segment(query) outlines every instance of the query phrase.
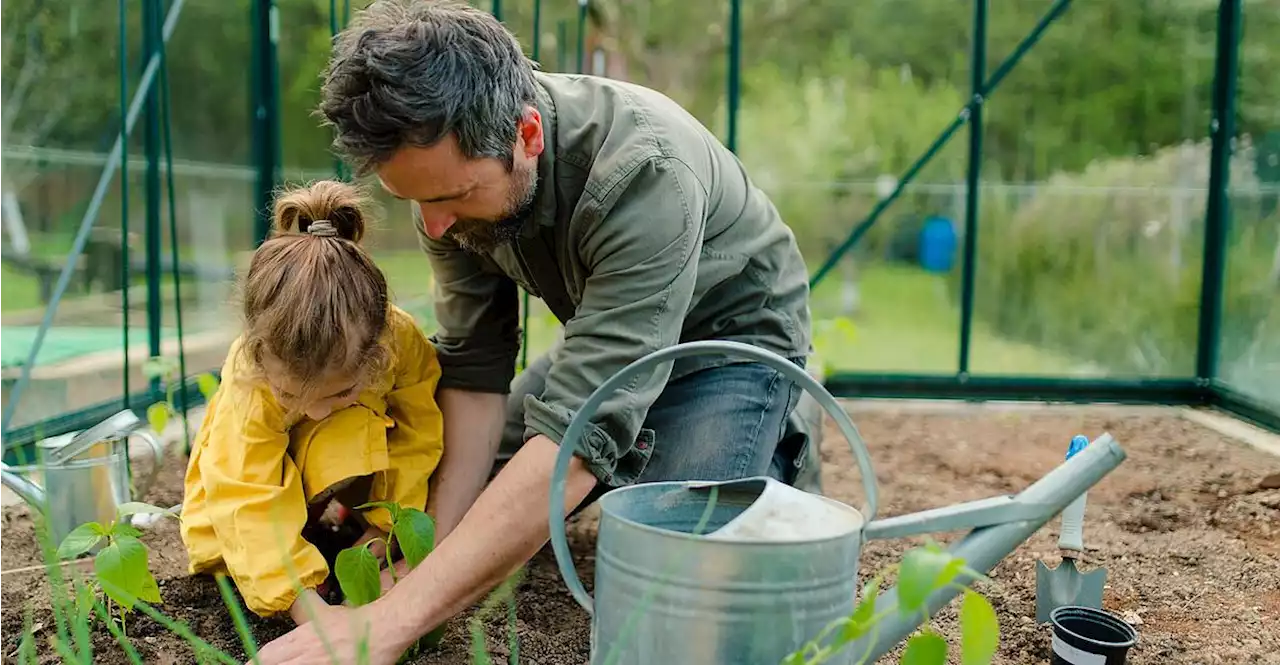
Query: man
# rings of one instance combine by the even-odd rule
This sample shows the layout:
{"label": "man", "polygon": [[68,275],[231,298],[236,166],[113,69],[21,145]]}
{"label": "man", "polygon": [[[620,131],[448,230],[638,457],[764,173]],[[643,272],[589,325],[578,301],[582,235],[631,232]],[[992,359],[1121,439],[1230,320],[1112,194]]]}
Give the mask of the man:
{"label": "man", "polygon": [[[263,663],[328,663],[320,632],[340,656],[351,652],[359,631],[369,630],[372,664],[389,664],[415,640],[473,604],[537,552],[548,539],[549,480],[562,435],[577,409],[600,383],[647,353],[684,341],[720,338],[754,344],[802,365],[810,350],[807,271],[793,236],[767,197],[752,184],[738,160],[689,114],[662,94],[630,84],[584,76],[536,73],[510,32],[487,13],[460,3],[396,0],[371,5],[337,40],[323,91],[322,114],[336,130],[335,146],[357,172],[375,174],[385,191],[410,203],[437,282],[438,349],[443,371],[438,393],[445,424],[445,452],[429,496],[440,545],[376,603],[357,609],[320,607],[316,619],[264,648]],[[566,484],[566,511],[609,488],[657,480],[724,479],[767,474],[794,483],[806,438],[792,414],[801,390],[769,366],[719,354],[678,360],[629,383],[594,414],[572,461]],[[512,382],[519,343],[517,285],[542,298],[564,325],[563,340]],[[514,454],[486,487],[500,443]]]}

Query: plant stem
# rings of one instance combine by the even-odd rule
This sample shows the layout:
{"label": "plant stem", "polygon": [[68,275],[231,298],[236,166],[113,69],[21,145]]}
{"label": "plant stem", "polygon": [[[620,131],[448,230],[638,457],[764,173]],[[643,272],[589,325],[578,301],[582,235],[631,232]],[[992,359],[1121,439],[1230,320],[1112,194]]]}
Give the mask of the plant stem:
{"label": "plant stem", "polygon": [[[395,566],[392,557],[392,541],[395,539],[393,533],[388,535],[387,539],[383,541],[386,549],[385,558],[388,570],[392,578],[394,584],[398,584],[398,577],[395,571]],[[393,532],[394,530],[394,522],[393,524]]]}

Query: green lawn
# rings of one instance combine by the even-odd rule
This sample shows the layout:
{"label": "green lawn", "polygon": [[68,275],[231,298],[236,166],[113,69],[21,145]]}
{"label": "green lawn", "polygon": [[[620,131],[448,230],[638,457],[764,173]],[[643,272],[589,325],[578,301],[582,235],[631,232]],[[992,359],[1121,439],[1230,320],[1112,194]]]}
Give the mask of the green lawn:
{"label": "green lawn", "polygon": [[[859,288],[860,302],[856,314],[837,324],[841,289],[838,274],[820,283],[813,296],[815,346],[821,360],[830,371],[855,371],[896,373],[952,374],[958,367],[960,317],[958,308],[949,295],[944,277],[904,265],[871,264],[861,269]],[[990,374],[1024,374],[1069,375],[1080,369],[1071,360],[1033,346],[1001,339],[980,322],[974,321],[970,372]]]}
{"label": "green lawn", "polygon": [[[853,317],[838,322],[841,287],[838,274],[824,281],[813,294],[815,345],[821,360],[830,371],[850,370],[871,372],[953,374],[958,364],[959,312],[947,291],[946,278],[905,265],[871,264],[861,268],[859,286],[860,304]],[[1078,373],[1081,368],[1072,360],[1029,345],[1001,339],[980,322],[975,322],[970,368],[974,373],[1065,375]],[[410,310],[428,330],[434,329],[431,307],[431,271],[425,258],[416,247],[410,250],[376,252],[375,259],[385,272],[396,302]],[[3,308],[5,312],[39,307],[34,279],[5,268],[3,283]],[[560,328],[541,302],[534,299],[529,333],[531,359],[549,348]]]}

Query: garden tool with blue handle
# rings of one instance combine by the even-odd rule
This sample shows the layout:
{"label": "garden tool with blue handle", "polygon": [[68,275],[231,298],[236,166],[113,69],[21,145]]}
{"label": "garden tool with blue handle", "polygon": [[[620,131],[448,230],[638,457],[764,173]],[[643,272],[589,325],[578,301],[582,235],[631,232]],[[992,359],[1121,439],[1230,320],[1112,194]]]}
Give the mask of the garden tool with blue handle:
{"label": "garden tool with blue handle", "polygon": [[[1077,568],[1077,560],[1084,552],[1082,540],[1082,525],[1086,504],[1086,494],[1082,494],[1061,512],[1061,531],[1058,543],[1062,554],[1062,563],[1055,569],[1049,569],[1042,560],[1036,563],[1036,619],[1038,623],[1048,622],[1052,610],[1063,606],[1080,606],[1101,609],[1104,588],[1106,580],[1106,570],[1101,568],[1087,573],[1080,572]],[[1087,446],[1089,442],[1086,437],[1078,435],[1072,439],[1066,456],[1068,460]]]}

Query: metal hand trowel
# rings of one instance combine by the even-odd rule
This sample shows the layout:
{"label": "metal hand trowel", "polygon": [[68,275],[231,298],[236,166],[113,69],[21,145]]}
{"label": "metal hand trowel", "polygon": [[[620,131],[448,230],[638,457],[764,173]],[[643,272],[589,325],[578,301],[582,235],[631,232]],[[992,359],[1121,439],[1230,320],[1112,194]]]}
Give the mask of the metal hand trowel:
{"label": "metal hand trowel", "polygon": [[[1104,567],[1084,574],[1077,569],[1076,561],[1084,552],[1082,540],[1082,525],[1086,504],[1086,494],[1082,494],[1061,512],[1061,530],[1058,545],[1062,552],[1062,563],[1055,569],[1049,569],[1042,560],[1036,563],[1036,619],[1038,623],[1048,622],[1052,611],[1061,606],[1080,606],[1101,609],[1106,576]],[[1076,435],[1072,440],[1066,457],[1068,460],[1087,446],[1089,442],[1085,436]]]}

